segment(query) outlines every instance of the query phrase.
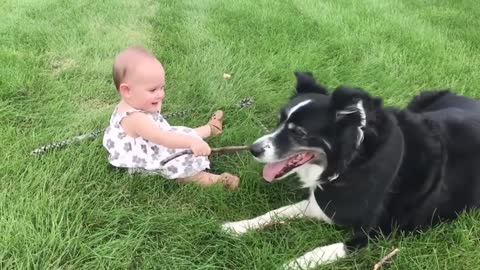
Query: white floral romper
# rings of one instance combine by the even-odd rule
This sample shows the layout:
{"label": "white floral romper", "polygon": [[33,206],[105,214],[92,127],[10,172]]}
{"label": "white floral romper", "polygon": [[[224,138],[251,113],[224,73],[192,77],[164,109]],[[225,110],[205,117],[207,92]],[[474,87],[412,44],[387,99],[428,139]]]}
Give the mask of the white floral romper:
{"label": "white floral romper", "polygon": [[[137,112],[140,110],[132,110],[122,114],[117,114],[117,108],[111,116],[109,127],[105,131],[103,139],[103,145],[107,150],[109,154],[108,159],[111,165],[116,167],[127,168],[131,171],[142,171],[150,173],[157,173],[168,179],[175,179],[189,177],[194,175],[209,168],[209,159],[205,156],[196,157],[192,155],[184,155],[174,159],[163,166],[159,163],[170,156],[185,149],[171,149],[161,145],[155,144],[141,137],[134,138],[126,134],[120,124],[124,117],[133,112]],[[151,117],[159,127],[163,129],[182,133],[201,138],[193,129],[181,126],[172,126],[163,118],[159,112],[153,113],[143,112]]]}

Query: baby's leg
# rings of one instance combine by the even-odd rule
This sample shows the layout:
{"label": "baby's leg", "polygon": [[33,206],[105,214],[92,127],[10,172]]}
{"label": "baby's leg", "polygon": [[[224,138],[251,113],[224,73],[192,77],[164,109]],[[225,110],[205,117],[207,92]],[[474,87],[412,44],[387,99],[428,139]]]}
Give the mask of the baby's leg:
{"label": "baby's leg", "polygon": [[209,137],[211,133],[211,129],[209,125],[208,124],[206,125],[195,128],[192,128],[184,126],[172,126],[172,131],[179,132],[184,134],[191,135],[195,137],[199,137],[203,139]]}
{"label": "baby's leg", "polygon": [[210,136],[211,134],[211,129],[209,125],[205,125],[194,129],[197,134],[202,138],[206,138]]}
{"label": "baby's leg", "polygon": [[206,138],[210,136],[211,135],[217,135],[222,133],[223,131],[223,111],[219,110],[214,113],[207,124],[196,128],[194,129],[197,134],[202,138]]}
{"label": "baby's leg", "polygon": [[210,173],[203,171],[193,176],[185,178],[178,179],[178,182],[183,183],[188,183],[195,182],[203,186],[209,186],[218,183],[222,183],[226,187],[233,190],[237,188],[239,184],[239,179],[238,177],[228,173],[223,173],[220,175]]}

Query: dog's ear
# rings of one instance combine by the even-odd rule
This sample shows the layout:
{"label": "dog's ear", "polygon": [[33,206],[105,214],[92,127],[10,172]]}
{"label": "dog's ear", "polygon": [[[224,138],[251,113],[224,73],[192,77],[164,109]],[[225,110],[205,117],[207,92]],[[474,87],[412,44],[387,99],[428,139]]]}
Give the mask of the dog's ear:
{"label": "dog's ear", "polygon": [[296,81],[295,93],[297,94],[308,93],[316,93],[323,94],[327,95],[328,93],[327,89],[323,86],[317,83],[313,76],[311,72],[305,72],[295,71],[294,74],[296,78],[297,82]]}
{"label": "dog's ear", "polygon": [[382,99],[370,96],[366,91],[360,88],[355,88],[347,86],[338,86],[334,91],[331,96],[330,110],[334,115],[337,122],[345,119],[349,119],[360,124],[365,125],[368,112],[372,111],[382,106]]}
{"label": "dog's ear", "polygon": [[367,121],[375,117],[374,111],[382,106],[381,99],[370,96],[367,92],[362,89],[345,86],[340,86],[334,90],[331,96],[331,101],[329,111],[335,120],[335,134],[336,156],[337,172],[340,173],[347,168],[354,157],[357,149],[363,141],[364,137],[364,133],[367,127]]}

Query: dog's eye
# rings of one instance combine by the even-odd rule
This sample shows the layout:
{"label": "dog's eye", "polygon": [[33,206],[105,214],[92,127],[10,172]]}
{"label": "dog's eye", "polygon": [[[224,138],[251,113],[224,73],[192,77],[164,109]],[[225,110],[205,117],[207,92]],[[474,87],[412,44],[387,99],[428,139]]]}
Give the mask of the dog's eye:
{"label": "dog's eye", "polygon": [[303,138],[307,136],[307,132],[304,128],[300,127],[293,127],[289,129],[291,133],[293,133],[295,136]]}

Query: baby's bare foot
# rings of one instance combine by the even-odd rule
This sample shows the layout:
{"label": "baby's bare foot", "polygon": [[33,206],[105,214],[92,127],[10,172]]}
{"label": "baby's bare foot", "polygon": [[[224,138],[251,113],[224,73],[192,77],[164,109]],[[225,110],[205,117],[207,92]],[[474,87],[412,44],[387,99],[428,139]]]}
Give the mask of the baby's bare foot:
{"label": "baby's bare foot", "polygon": [[224,173],[220,175],[219,179],[224,185],[226,187],[231,190],[234,190],[238,188],[239,184],[239,177],[236,176],[229,173]]}
{"label": "baby's bare foot", "polygon": [[216,111],[210,119],[208,123],[209,126],[211,130],[211,135],[218,135],[222,133],[223,131],[223,118],[224,114],[223,111],[219,110],[217,111]]}

